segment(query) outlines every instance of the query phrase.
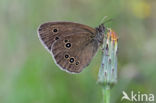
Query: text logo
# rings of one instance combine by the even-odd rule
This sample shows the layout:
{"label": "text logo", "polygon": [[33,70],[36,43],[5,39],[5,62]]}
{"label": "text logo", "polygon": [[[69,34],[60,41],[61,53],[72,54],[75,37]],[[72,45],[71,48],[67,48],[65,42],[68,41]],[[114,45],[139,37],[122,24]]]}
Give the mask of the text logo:
{"label": "text logo", "polygon": [[142,93],[138,91],[138,92],[131,91],[130,95],[128,95],[124,90],[122,93],[123,95],[121,99],[122,100],[120,101],[125,100],[131,101],[138,102],[136,101],[141,102],[139,101],[144,102],[153,102],[154,100],[154,94],[150,94]]}

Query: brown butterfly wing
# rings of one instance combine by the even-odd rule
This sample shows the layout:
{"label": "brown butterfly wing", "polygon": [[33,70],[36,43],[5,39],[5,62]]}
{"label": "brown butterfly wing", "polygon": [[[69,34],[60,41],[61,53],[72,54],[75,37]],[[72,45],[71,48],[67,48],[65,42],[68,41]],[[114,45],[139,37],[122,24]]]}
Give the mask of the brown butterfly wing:
{"label": "brown butterfly wing", "polygon": [[90,32],[84,31],[86,32],[82,32],[74,33],[68,36],[66,36],[59,40],[54,43],[52,47],[52,53],[53,57],[58,65],[60,67],[64,70],[68,72],[77,73],[81,72],[83,69],[84,68],[88,65],[95,54],[98,48],[98,42],[92,38],[92,34]]}
{"label": "brown butterfly wing", "polygon": [[51,47],[54,42],[65,37],[66,36],[70,35],[74,33],[81,32],[89,32],[89,33],[93,35],[91,36],[95,36],[95,30],[92,28],[88,26],[76,23],[68,22],[49,22],[45,23],[39,26],[38,31],[38,36],[40,40],[45,47],[49,52],[51,51]]}

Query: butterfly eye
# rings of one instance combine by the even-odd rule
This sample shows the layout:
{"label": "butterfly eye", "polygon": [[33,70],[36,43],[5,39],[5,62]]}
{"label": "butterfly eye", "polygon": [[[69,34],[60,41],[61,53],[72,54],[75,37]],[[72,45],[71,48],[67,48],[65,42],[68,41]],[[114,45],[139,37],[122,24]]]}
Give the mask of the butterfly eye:
{"label": "butterfly eye", "polygon": [[78,63],[80,62],[76,62],[76,65],[80,64]]}
{"label": "butterfly eye", "polygon": [[53,32],[57,33],[55,32],[59,31],[57,29],[53,29]]}
{"label": "butterfly eye", "polygon": [[70,63],[73,63],[74,62],[74,58],[70,58]]}
{"label": "butterfly eye", "polygon": [[71,43],[67,43],[66,46],[68,48],[72,47],[71,46]]}
{"label": "butterfly eye", "polygon": [[55,37],[55,40],[58,40],[59,38],[60,37]]}
{"label": "butterfly eye", "polygon": [[69,54],[68,56],[66,53],[65,58],[69,58]]}

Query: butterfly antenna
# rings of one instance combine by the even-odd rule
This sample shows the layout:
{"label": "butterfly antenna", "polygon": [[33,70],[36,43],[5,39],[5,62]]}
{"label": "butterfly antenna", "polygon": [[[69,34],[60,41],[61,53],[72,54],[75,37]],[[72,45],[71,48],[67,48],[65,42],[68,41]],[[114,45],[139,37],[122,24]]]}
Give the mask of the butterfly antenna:
{"label": "butterfly antenna", "polygon": [[109,17],[108,16],[104,16],[100,22],[100,24],[104,24],[109,22],[113,20],[114,19],[109,18],[111,19],[105,20]]}
{"label": "butterfly antenna", "polygon": [[104,24],[104,20],[109,16],[105,16],[101,19],[100,24]]}

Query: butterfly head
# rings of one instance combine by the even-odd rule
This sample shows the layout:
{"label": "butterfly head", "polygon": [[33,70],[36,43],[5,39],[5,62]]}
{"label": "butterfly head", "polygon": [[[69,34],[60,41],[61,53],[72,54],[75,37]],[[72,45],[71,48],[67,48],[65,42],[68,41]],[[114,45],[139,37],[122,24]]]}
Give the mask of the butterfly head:
{"label": "butterfly head", "polygon": [[95,38],[99,43],[100,44],[104,43],[103,42],[104,37],[106,29],[107,28],[103,25],[105,24],[102,24],[97,27],[96,28],[96,32],[97,34]]}

